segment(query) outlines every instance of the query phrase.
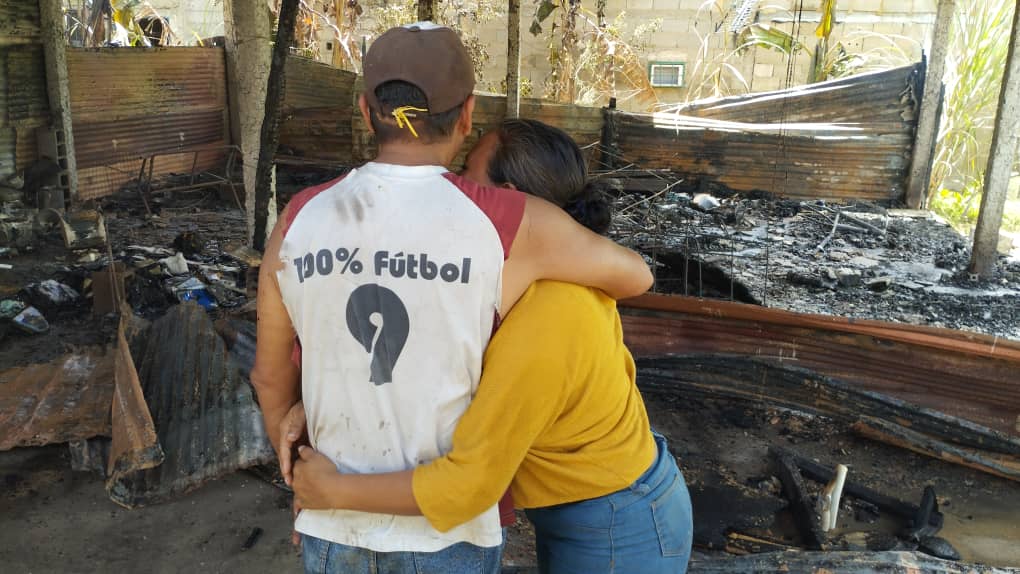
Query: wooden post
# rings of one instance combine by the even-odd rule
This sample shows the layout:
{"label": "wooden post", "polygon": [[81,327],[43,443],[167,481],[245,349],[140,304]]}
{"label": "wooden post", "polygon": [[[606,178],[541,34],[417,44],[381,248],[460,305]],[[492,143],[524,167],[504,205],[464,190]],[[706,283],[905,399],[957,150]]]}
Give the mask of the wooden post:
{"label": "wooden post", "polygon": [[506,86],[507,94],[506,118],[512,118],[520,117],[520,0],[509,0],[508,7],[508,41]]}
{"label": "wooden post", "polygon": [[926,203],[939,121],[940,101],[951,27],[956,8],[956,0],[939,0],[935,26],[931,46],[931,51],[927,61],[924,88],[915,136],[914,145],[907,185],[906,202],[909,207],[916,209],[923,207]]}
{"label": "wooden post", "polygon": [[57,157],[53,158],[60,166],[64,177],[69,198],[76,198],[78,191],[78,180],[72,124],[70,101],[63,8],[61,0],[40,0],[40,24],[45,60],[45,67],[48,102],[56,134]]}
{"label": "wooden post", "polygon": [[417,18],[418,22],[429,21],[435,22],[435,11],[437,0],[418,0],[417,9]]}
{"label": "wooden post", "polygon": [[265,112],[261,127],[260,148],[255,178],[255,214],[252,245],[257,251],[263,251],[269,230],[270,206],[275,195],[273,176],[274,157],[279,143],[279,123],[285,90],[285,70],[288,54],[293,40],[300,0],[282,0],[280,7],[276,38],[273,49],[265,101]]}
{"label": "wooden post", "polygon": [[1017,0],[1006,66],[1000,92],[999,104],[990,155],[985,174],[984,190],[979,213],[969,271],[987,279],[994,269],[998,253],[997,249],[1010,178],[1015,159],[1020,127],[1020,0]]}
{"label": "wooden post", "polygon": [[260,149],[260,139],[272,49],[272,34],[273,16],[268,3],[245,0],[224,0],[223,4],[226,50],[227,92],[229,104],[231,143],[239,148],[244,183],[247,237],[252,241],[254,226],[255,178]]}

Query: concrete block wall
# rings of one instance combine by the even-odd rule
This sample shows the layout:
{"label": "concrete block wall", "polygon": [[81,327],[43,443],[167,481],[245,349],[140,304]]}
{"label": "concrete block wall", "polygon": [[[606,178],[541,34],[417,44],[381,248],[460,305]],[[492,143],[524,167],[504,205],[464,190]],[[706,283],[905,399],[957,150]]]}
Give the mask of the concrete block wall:
{"label": "concrete block wall", "polygon": [[204,39],[224,35],[223,7],[222,3],[210,0],[148,0],[147,5],[151,6],[153,10],[169,20],[171,27],[183,45],[195,45],[198,39]]}
{"label": "concrete block wall", "polygon": [[[874,59],[918,61],[933,26],[937,0],[837,0],[837,23],[830,37],[830,48],[840,41],[849,53],[865,53]],[[687,64],[687,87],[678,89],[657,89],[660,102],[672,102],[685,100],[701,78],[696,65],[702,45],[701,37],[709,33],[712,20],[718,21],[720,14],[703,9],[704,0],[607,0],[607,16],[611,19],[625,10],[627,26],[631,27],[652,19],[662,19],[661,28],[650,36],[650,48],[646,53],[647,61],[681,61]],[[818,20],[817,5],[805,10],[798,37],[806,49],[794,57],[791,80],[786,79],[791,66],[787,55],[761,48],[749,50],[741,57],[731,57],[726,61],[735,67],[754,91],[766,91],[804,83],[808,78],[812,53],[817,40],[814,33]],[[529,78],[538,94],[549,70],[547,59],[548,33],[537,39],[527,32],[534,10],[534,5],[526,4],[522,8],[522,77]],[[498,18],[475,31],[483,39],[492,58],[484,73],[483,85],[498,85],[505,73],[506,34],[504,21]],[[793,33],[792,10],[797,0],[771,0],[760,2],[759,21]],[[729,35],[719,34],[709,46],[709,59],[719,61],[737,47]],[[729,76],[731,86],[741,86],[735,78]],[[718,5],[730,6],[729,0],[721,0]]]}
{"label": "concrete block wall", "polygon": [[[840,41],[848,51],[891,61],[918,61],[933,26],[937,0],[837,0],[837,23],[830,38],[830,47]],[[687,63],[686,87],[677,89],[663,88],[656,91],[661,102],[685,101],[707,85],[698,65],[703,39],[723,15],[714,8],[706,9],[704,0],[607,0],[607,17],[611,20],[624,11],[628,28],[653,19],[661,20],[661,27],[650,36],[645,61],[678,61]],[[818,21],[817,2],[806,2],[798,37],[807,48],[792,58],[768,49],[756,48],[725,60],[739,72],[752,91],[767,91],[807,82],[812,52],[817,41],[814,32]],[[203,38],[222,34],[222,6],[209,0],[150,0],[151,6],[171,18],[174,28],[186,43],[194,43],[195,34]],[[556,15],[544,24],[545,32],[536,38],[528,32],[536,6],[532,1],[522,4],[522,55],[521,76],[531,82],[534,96],[541,96],[550,68],[548,57],[551,40],[548,32]],[[465,21],[461,26],[481,39],[491,59],[481,72],[479,89],[496,91],[505,75],[507,34],[505,15],[481,24]],[[794,30],[792,10],[799,0],[760,0],[757,19],[792,34]],[[737,47],[733,35],[720,33],[712,36],[708,52],[709,61],[720,62]],[[361,0],[364,13],[359,22],[358,36],[370,34],[373,27],[372,13],[382,9],[386,0]],[[732,89],[743,90],[743,85],[728,71],[726,76]],[[735,0],[717,0],[716,5],[727,10],[736,4]],[[332,31],[323,29],[322,45],[332,40]],[[324,49],[321,55],[325,61],[331,61],[331,55]],[[594,9],[594,3],[589,0],[582,5],[588,10]],[[322,0],[314,0],[313,4],[322,9]],[[625,102],[620,107],[633,108]]]}

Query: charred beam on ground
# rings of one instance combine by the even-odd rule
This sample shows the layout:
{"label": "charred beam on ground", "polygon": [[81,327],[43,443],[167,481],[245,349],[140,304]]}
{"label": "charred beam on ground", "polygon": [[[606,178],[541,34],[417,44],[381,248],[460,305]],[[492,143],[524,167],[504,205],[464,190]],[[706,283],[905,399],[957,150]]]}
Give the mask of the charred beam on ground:
{"label": "charred beam on ground", "polygon": [[790,503],[790,507],[806,546],[814,551],[822,549],[825,539],[814,511],[814,507],[802,476],[793,459],[787,456],[780,455],[775,457],[777,475],[782,483],[784,493]]}
{"label": "charred beam on ground", "polygon": [[851,426],[857,434],[870,439],[903,448],[941,460],[964,466],[990,474],[1011,480],[1020,480],[1020,459],[1007,455],[999,455],[957,445],[928,436],[904,426],[870,416],[865,416]]}
{"label": "charred beam on ground", "polygon": [[[879,509],[892,514],[909,523],[918,515],[919,507],[915,505],[881,493],[848,479],[844,484],[843,491],[844,495],[870,503]],[[828,483],[835,475],[835,469],[798,455],[790,450],[777,446],[770,446],[769,451],[775,457],[787,457],[793,461],[804,477],[820,483]],[[943,521],[941,513],[935,512],[930,515],[929,523],[941,529]]]}

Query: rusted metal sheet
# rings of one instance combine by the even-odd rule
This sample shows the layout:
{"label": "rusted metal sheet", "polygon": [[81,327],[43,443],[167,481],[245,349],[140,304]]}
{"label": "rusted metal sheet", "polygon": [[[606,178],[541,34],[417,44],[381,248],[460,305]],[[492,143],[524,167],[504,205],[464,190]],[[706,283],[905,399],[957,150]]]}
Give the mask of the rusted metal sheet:
{"label": "rusted metal sheet", "polygon": [[[582,147],[598,142],[601,136],[602,122],[602,110],[598,108],[573,105],[555,104],[538,100],[522,100],[521,105],[521,117],[539,120],[564,130]],[[455,167],[462,165],[467,152],[471,149],[480,135],[498,126],[505,116],[506,104],[506,96],[476,94],[476,104],[472,119],[472,135],[467,138],[461,152],[451,164]],[[358,112],[353,119],[354,145],[353,155],[356,162],[368,161],[375,156],[375,145]]]}
{"label": "rusted metal sheet", "polygon": [[777,365],[795,365],[867,391],[872,391],[963,419],[1011,436],[1020,436],[1020,386],[1016,385],[1020,366],[1020,343],[972,333],[942,329],[796,313],[736,303],[673,296],[647,295],[620,303],[626,341],[636,358],[651,357],[712,355],[755,358]]}
{"label": "rusted metal sheet", "polygon": [[60,357],[48,363],[9,368],[0,373],[0,451],[17,447],[45,445],[110,434],[110,406],[114,391],[114,353],[107,347],[95,347],[80,350]]}
{"label": "rusted metal sheet", "polygon": [[37,38],[40,34],[40,18],[38,0],[0,0],[0,38]]}
{"label": "rusted metal sheet", "polygon": [[306,158],[348,163],[351,159],[352,139],[352,114],[359,112],[354,104],[354,85],[357,75],[310,59],[290,56],[286,66],[286,89],[280,127],[280,140],[278,154]]}
{"label": "rusted metal sheet", "polygon": [[615,111],[608,114],[614,136],[613,145],[624,160],[652,169],[671,169],[678,174],[720,184],[738,191],[768,191],[785,197],[810,198],[894,200],[903,197],[916,126],[922,65],[918,65],[779,91],[691,104],[655,114],[638,114]]}
{"label": "rusted metal sheet", "polygon": [[154,424],[143,394],[140,381],[128,342],[128,336],[134,336],[148,328],[148,324],[135,316],[124,303],[121,309],[121,318],[118,330],[114,376],[116,385],[111,409],[112,429],[109,458],[105,470],[109,485],[115,484],[122,476],[158,466],[166,459],[157,436]]}
{"label": "rusted metal sheet", "polygon": [[81,199],[95,198],[115,192],[137,177],[143,158],[153,154],[170,154],[157,157],[152,171],[155,178],[173,173],[189,173],[194,160],[193,150],[202,150],[196,169],[211,170],[224,165],[229,131],[224,51],[220,48],[174,48],[148,49],[68,49],[69,84],[72,116],[75,127],[75,150],[79,172],[79,193]]}
{"label": "rusted metal sheet", "polygon": [[124,473],[108,483],[111,498],[120,504],[130,507],[145,505],[190,491],[207,481],[241,468],[271,461],[275,457],[263,427],[262,418],[242,366],[233,357],[205,311],[196,304],[186,303],[174,307],[147,330],[132,337],[131,346],[141,385],[165,458],[162,464],[146,470]]}

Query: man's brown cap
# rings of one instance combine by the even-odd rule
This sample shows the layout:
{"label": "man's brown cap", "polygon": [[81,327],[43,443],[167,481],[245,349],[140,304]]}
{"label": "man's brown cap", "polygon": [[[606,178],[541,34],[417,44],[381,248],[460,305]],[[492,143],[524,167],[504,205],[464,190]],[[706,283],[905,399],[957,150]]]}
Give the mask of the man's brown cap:
{"label": "man's brown cap", "polygon": [[475,83],[473,66],[467,51],[456,32],[449,28],[438,26],[430,22],[420,22],[408,26],[391,28],[374,41],[366,54],[363,65],[366,98],[373,108],[381,111],[375,96],[375,89],[387,81],[400,80],[415,85],[425,94],[430,114],[443,113],[463,103],[473,91]]}

